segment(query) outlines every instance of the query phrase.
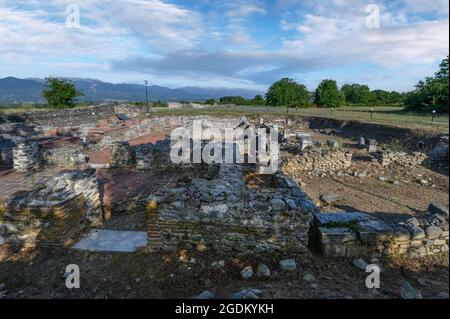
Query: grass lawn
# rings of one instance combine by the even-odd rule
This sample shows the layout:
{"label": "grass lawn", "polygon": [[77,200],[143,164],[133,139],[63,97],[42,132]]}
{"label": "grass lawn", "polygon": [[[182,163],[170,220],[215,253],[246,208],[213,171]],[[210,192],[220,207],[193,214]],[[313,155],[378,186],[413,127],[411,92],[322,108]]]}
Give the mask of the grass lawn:
{"label": "grass lawn", "polygon": [[[151,110],[152,113],[180,115],[201,114],[215,114],[222,115],[233,114],[250,115],[255,114],[278,115],[288,115],[309,116],[342,120],[381,124],[411,128],[429,129],[434,131],[447,132],[449,128],[449,118],[448,114],[439,114],[435,117],[433,125],[431,125],[431,114],[406,112],[403,107],[374,107],[372,112],[370,107],[343,107],[333,110],[326,108],[301,108],[297,109],[293,108],[256,106],[215,106],[201,109],[179,109],[155,108]],[[17,108],[2,108],[0,105],[0,114],[7,114],[37,111],[43,111],[43,108],[36,108],[24,106]],[[86,107],[84,105],[79,107]]]}
{"label": "grass lawn", "polygon": [[431,114],[421,114],[405,112],[403,107],[373,107],[373,114],[370,107],[343,107],[333,110],[325,108],[312,108],[300,109],[280,107],[242,106],[219,106],[200,109],[154,109],[153,112],[164,114],[241,114],[248,114],[287,115],[309,116],[342,120],[351,120],[370,123],[385,124],[396,126],[412,128],[429,128],[433,130],[448,131],[449,125],[449,118],[448,114],[438,114],[434,119],[434,124],[431,126]]}

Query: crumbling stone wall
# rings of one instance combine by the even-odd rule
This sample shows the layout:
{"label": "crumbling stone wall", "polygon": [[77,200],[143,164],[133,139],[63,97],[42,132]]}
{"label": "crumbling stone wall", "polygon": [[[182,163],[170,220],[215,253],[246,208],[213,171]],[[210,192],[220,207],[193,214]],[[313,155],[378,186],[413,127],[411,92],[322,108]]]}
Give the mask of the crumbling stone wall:
{"label": "crumbling stone wall", "polygon": [[39,168],[41,164],[41,157],[40,148],[37,142],[32,140],[25,140],[17,143],[13,149],[13,165],[14,169],[24,172],[35,170]]}
{"label": "crumbling stone wall", "polygon": [[448,168],[449,166],[449,137],[447,136],[442,136],[437,145],[432,149],[428,156],[427,164],[433,167],[444,168]]}
{"label": "crumbling stone wall", "polygon": [[84,145],[80,143],[71,143],[73,144],[68,144],[57,147],[46,148],[42,148],[42,155],[41,155],[44,165],[53,166],[60,166],[64,167],[81,165],[86,163],[87,155],[88,151]]}
{"label": "crumbling stone wall", "polygon": [[377,151],[375,155],[378,160],[382,166],[387,166],[394,163],[404,166],[411,167],[417,167],[422,165],[427,158],[426,154],[419,152],[414,152],[410,154],[403,152],[397,152],[386,150],[388,151]]}
{"label": "crumbling stone wall", "polygon": [[136,164],[135,153],[131,146],[130,146],[128,142],[125,141],[121,142],[117,142],[112,144],[109,148],[110,150],[111,168],[134,168]]}
{"label": "crumbling stone wall", "polygon": [[305,171],[314,172],[335,172],[348,169],[352,163],[352,153],[347,151],[325,147],[326,148],[310,148],[312,147],[306,149],[300,154],[293,156],[288,156],[283,158],[282,166],[281,168],[284,173],[290,176],[297,177],[299,172]]}
{"label": "crumbling stone wall", "polygon": [[5,169],[12,168],[13,166],[13,151],[14,143],[11,141],[6,139],[2,139],[1,135],[0,138],[0,169]]}
{"label": "crumbling stone wall", "polygon": [[34,244],[38,242],[44,244],[71,244],[87,227],[98,226],[102,223],[103,217],[101,202],[94,170],[68,171],[58,174],[43,185],[38,185],[31,191],[19,194],[9,199],[5,207],[0,213],[0,235],[8,242],[15,244]]}
{"label": "crumbling stone wall", "polygon": [[144,170],[163,169],[176,166],[170,159],[170,143],[169,139],[164,141],[159,141],[154,144],[146,144],[140,145],[135,148],[136,164],[136,169],[146,171]]}
{"label": "crumbling stone wall", "polygon": [[220,166],[219,176],[210,180],[201,178],[193,179],[189,182],[180,182],[177,188],[168,189],[157,194],[155,198],[155,208],[149,208],[148,229],[148,235],[151,247],[166,250],[172,250],[182,247],[186,248],[209,249],[220,251],[236,251],[243,254],[270,251],[277,251],[306,252],[309,224],[316,209],[306,194],[299,189],[297,184],[289,178],[279,175],[275,175],[277,188],[245,189],[242,170],[238,165],[225,164]]}
{"label": "crumbling stone wall", "polygon": [[359,257],[368,256],[372,258],[384,256],[390,257],[395,256],[403,256],[409,258],[419,258],[449,251],[449,240],[448,207],[436,204],[432,204],[425,215],[419,218],[412,218],[405,222],[389,225],[373,216],[361,213],[323,213],[315,214],[310,233],[310,245],[327,257]]}

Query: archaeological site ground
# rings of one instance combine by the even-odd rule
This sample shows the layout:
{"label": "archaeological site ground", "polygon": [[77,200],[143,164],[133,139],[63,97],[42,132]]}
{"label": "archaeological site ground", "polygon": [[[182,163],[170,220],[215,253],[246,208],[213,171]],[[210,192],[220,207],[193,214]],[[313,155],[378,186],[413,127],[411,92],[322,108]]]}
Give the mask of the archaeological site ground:
{"label": "archaeological site ground", "polygon": [[[35,112],[0,115],[0,298],[99,298],[267,299],[276,298],[311,299],[435,299],[448,298],[449,274],[448,268],[449,224],[448,132],[432,127],[410,127],[291,114],[254,113],[148,112],[144,107],[116,103],[64,110],[44,110]],[[275,130],[279,151],[279,168],[272,174],[261,174],[261,164],[249,161],[249,144],[232,141],[234,148],[244,147],[244,163],[174,163],[171,159],[171,132],[177,128],[191,129],[195,120],[205,129],[246,129],[254,127],[266,132]],[[79,288],[68,287],[74,264],[79,269]],[[204,145],[210,137],[202,136],[200,143]]]}

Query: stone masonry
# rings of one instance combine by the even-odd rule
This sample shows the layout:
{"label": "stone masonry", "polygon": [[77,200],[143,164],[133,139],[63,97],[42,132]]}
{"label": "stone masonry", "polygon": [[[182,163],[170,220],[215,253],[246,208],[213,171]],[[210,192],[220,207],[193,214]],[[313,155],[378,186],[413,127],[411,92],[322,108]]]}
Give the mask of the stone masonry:
{"label": "stone masonry", "polygon": [[180,181],[178,187],[166,190],[155,195],[154,202],[155,208],[150,209],[148,221],[148,235],[152,249],[174,250],[180,247],[194,249],[213,249],[219,251],[236,251],[243,254],[270,251],[280,251],[305,252],[307,244],[309,225],[316,208],[305,193],[301,191],[293,180],[281,175],[274,175],[275,188],[248,189],[244,188],[243,173],[240,165],[221,165],[217,178],[210,179],[196,178],[186,182]]}
{"label": "stone masonry", "polygon": [[368,256],[372,258],[399,256],[404,256],[408,258],[419,258],[435,254],[449,252],[449,240],[448,207],[437,204],[431,204],[426,214],[417,218],[411,218],[405,222],[390,225],[371,215],[360,213],[323,213],[315,214],[310,233],[310,245],[324,255],[332,257],[346,257],[351,258]]}

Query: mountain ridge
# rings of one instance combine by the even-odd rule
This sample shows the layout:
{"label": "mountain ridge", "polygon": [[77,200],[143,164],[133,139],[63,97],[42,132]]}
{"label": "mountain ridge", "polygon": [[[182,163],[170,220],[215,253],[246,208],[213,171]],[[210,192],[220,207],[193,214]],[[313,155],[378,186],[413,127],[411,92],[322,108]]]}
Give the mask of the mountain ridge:
{"label": "mountain ridge", "polygon": [[[74,83],[78,90],[83,92],[84,96],[79,99],[80,101],[99,102],[108,102],[112,101],[125,102],[145,101],[145,86],[140,84],[118,83],[116,84],[94,79],[74,78],[66,78]],[[178,88],[168,88],[163,86],[151,85],[148,88],[149,100],[154,101],[158,100],[165,101],[196,100],[200,101],[210,99],[217,99],[224,96],[241,96],[245,98],[252,98],[256,95],[263,94],[261,91],[248,89],[208,87],[197,87],[189,86]],[[21,79],[14,77],[6,77],[0,79],[0,103],[6,104],[25,103],[39,103],[43,102],[41,95],[45,80],[34,78]]]}

